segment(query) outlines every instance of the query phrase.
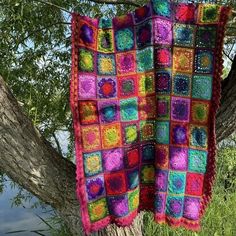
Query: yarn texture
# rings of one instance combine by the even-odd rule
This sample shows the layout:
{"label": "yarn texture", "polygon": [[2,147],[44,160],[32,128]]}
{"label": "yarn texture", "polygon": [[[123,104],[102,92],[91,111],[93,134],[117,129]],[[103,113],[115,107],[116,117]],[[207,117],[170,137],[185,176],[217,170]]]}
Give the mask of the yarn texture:
{"label": "yarn texture", "polygon": [[232,8],[223,5],[211,4],[178,3],[166,0],[151,0],[148,4],[122,16],[118,16],[111,19],[101,18],[92,18],[75,13],[72,16],[72,63],[70,85],[70,106],[72,111],[76,157],[76,192],[81,208],[81,218],[85,235],[104,228],[112,223],[122,226],[129,226],[141,210],[152,211],[156,223],[166,223],[173,227],[183,227],[195,231],[200,230],[200,221],[211,198],[215,172],[216,143],[215,126],[215,116],[220,103],[221,79],[223,64],[222,56],[225,27]]}

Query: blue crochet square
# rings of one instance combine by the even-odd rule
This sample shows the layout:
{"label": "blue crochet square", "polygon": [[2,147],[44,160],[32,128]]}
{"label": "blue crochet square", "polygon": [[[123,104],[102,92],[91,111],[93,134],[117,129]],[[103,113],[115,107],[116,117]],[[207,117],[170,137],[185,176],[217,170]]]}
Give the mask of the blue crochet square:
{"label": "blue crochet square", "polygon": [[213,51],[205,50],[197,50],[195,53],[195,72],[198,73],[212,73],[213,71],[213,66],[214,60]]}
{"label": "blue crochet square", "polygon": [[184,197],[172,196],[168,196],[167,199],[166,210],[166,214],[167,214],[172,217],[177,218],[178,218],[182,217],[183,213]]}
{"label": "blue crochet square", "polygon": [[183,96],[190,96],[191,86],[191,75],[181,74],[177,73],[179,74],[175,74],[173,78],[173,89],[172,89],[174,94],[176,95]]}

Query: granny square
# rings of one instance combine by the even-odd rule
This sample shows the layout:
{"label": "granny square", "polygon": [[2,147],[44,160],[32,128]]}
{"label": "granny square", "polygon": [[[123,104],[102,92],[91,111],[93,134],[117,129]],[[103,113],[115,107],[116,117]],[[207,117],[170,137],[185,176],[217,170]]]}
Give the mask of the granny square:
{"label": "granny square", "polygon": [[195,56],[195,72],[198,73],[212,73],[214,60],[213,59],[213,52],[208,50],[197,50]]}
{"label": "granny square", "polygon": [[113,148],[115,149],[105,150],[102,153],[102,159],[104,171],[110,172],[112,171],[116,171],[122,169],[124,167],[123,158],[123,149],[121,148]]}
{"label": "granny square", "polygon": [[99,151],[96,152],[86,153],[83,154],[83,156],[84,172],[87,177],[90,176],[92,176],[101,173],[103,169],[102,168],[102,161],[101,152]]}
{"label": "granny square", "polygon": [[153,55],[153,47],[146,47],[148,48],[141,49],[136,51],[137,68],[137,72],[144,72],[150,70],[152,70],[154,68]]}
{"label": "granny square", "polygon": [[119,51],[126,51],[134,49],[135,44],[134,39],[134,32],[133,28],[129,27],[130,28],[123,28],[116,31],[115,32],[115,40],[116,50]]}
{"label": "granny square", "polygon": [[94,200],[98,198],[99,198],[105,194],[104,178],[103,175],[98,175],[100,176],[97,176],[90,178],[86,180],[86,187],[89,201]]}
{"label": "granny square", "polygon": [[155,92],[155,77],[153,72],[148,72],[150,73],[144,73],[138,74],[138,92],[139,96],[144,96],[146,97],[147,95],[154,94]]}
{"label": "granny square", "polygon": [[79,83],[79,98],[83,99],[87,99],[87,98],[91,99],[92,98],[96,98],[96,77],[93,75],[85,74],[81,74],[78,79]]}
{"label": "granny square", "polygon": [[98,117],[97,102],[95,101],[80,101],[79,104],[79,110],[80,120],[81,124],[85,125],[86,124],[91,124],[98,123]]}
{"label": "granny square", "polygon": [[156,125],[155,121],[152,121],[149,120],[145,121],[140,121],[140,137],[142,141],[150,141],[155,139],[155,126],[156,128],[155,123]]}
{"label": "granny square", "polygon": [[94,72],[95,62],[94,63],[95,53],[93,51],[82,48],[80,48],[78,54],[78,67],[79,71],[84,72]]}
{"label": "granny square", "polygon": [[179,73],[175,73],[173,77],[173,82],[172,91],[174,95],[181,96],[190,96],[191,94],[191,75]]}
{"label": "granny square", "polygon": [[122,124],[122,128],[123,144],[125,145],[134,144],[138,142],[139,140],[139,136],[138,131],[139,129],[138,124],[134,123],[124,123]]}
{"label": "granny square", "polygon": [[128,170],[127,171],[127,176],[128,184],[128,188],[131,190],[136,188],[139,184],[139,169],[135,168],[136,169]]}
{"label": "granny square", "polygon": [[98,75],[116,75],[115,58],[114,54],[106,54],[98,53],[97,56],[97,71]]}
{"label": "granny square", "polygon": [[188,124],[185,123],[185,124],[174,122],[172,122],[171,125],[171,143],[177,145],[188,145],[189,137],[189,131]]}
{"label": "granny square", "polygon": [[113,53],[114,51],[114,47],[113,30],[111,29],[99,29],[98,32],[98,44],[97,49],[99,52],[108,53]]}
{"label": "granny square", "polygon": [[184,205],[183,216],[188,219],[191,220],[198,220],[200,216],[200,198],[194,197],[185,197],[184,201]]}
{"label": "granny square", "polygon": [[195,26],[193,25],[180,24],[176,23],[174,26],[173,34],[174,36],[174,44],[179,46],[183,46],[192,47],[194,46],[194,42]]}
{"label": "granny square", "polygon": [[127,215],[129,211],[128,202],[128,198],[127,194],[123,194],[125,195],[117,196],[112,196],[108,197],[108,202],[109,212],[113,215],[117,217],[121,217]]}
{"label": "granny square", "polygon": [[194,50],[189,48],[186,48],[174,47],[173,56],[173,70],[179,72],[192,73],[193,68],[194,54]]}
{"label": "granny square", "polygon": [[196,5],[191,3],[187,4],[183,3],[177,3],[175,9],[175,18],[177,22],[186,23],[195,23],[195,13],[197,9],[197,7]]}
{"label": "granny square", "polygon": [[99,112],[100,122],[105,124],[106,123],[110,123],[114,122],[119,121],[120,117],[119,109],[119,105],[117,100],[112,100],[108,101],[107,100],[103,101],[100,101],[98,105]]}
{"label": "granny square", "polygon": [[173,121],[189,121],[190,113],[190,99],[187,98],[175,97],[172,96],[171,101],[171,117]]}
{"label": "granny square", "polygon": [[148,164],[144,165],[142,165],[141,170],[141,175],[140,177],[141,183],[146,184],[155,183],[155,169],[154,165]]}
{"label": "granny square", "polygon": [[199,26],[197,29],[196,41],[196,45],[197,47],[206,48],[215,48],[216,44],[216,37],[217,35],[216,31],[218,29],[214,26]]}
{"label": "granny square", "polygon": [[108,195],[116,195],[120,194],[125,193],[127,189],[126,184],[126,180],[125,173],[124,171],[120,171],[118,172],[113,172],[108,174],[104,174],[105,182],[106,191]]}
{"label": "granny square", "polygon": [[136,72],[136,56],[134,51],[128,51],[130,52],[116,54],[117,71],[118,75],[132,74]]}
{"label": "granny square", "polygon": [[157,96],[157,115],[158,119],[163,120],[169,120],[170,118],[170,96]]}
{"label": "granny square", "polygon": [[171,90],[171,72],[167,70],[162,70],[164,71],[158,71],[156,75],[156,89],[158,94],[170,94]]}
{"label": "granny square", "polygon": [[139,163],[140,157],[139,149],[136,145],[136,147],[130,148],[125,149],[124,162],[126,167],[129,168],[137,167]]}
{"label": "granny square", "polygon": [[187,148],[177,147],[171,147],[170,150],[170,168],[173,170],[186,171],[188,167],[188,150]]}
{"label": "granny square", "polygon": [[88,205],[88,209],[89,217],[91,221],[91,222],[95,222],[99,220],[104,219],[109,214],[108,207],[107,203],[106,198],[102,198],[98,200],[90,203]]}
{"label": "granny square", "polygon": [[198,123],[205,124],[208,122],[209,112],[210,106],[208,102],[202,101],[197,101],[193,100],[191,104],[191,118],[194,123]]}
{"label": "granny square", "polygon": [[199,148],[203,148],[203,149],[207,148],[208,132],[208,130],[206,126],[202,126],[192,125],[190,127],[190,146],[192,147]]}
{"label": "granny square", "polygon": [[101,127],[101,133],[102,147],[105,149],[109,148],[108,149],[117,147],[121,146],[122,142],[121,130],[119,122],[115,124],[103,125]]}
{"label": "granny square", "polygon": [[146,47],[152,44],[153,42],[153,33],[152,28],[153,30],[152,21],[153,20],[148,20],[150,21],[145,21],[145,22],[137,26],[136,27],[136,44],[138,48],[141,48]]}
{"label": "granny square", "polygon": [[181,217],[183,213],[184,197],[180,196],[169,196],[167,197],[166,210],[166,214],[170,216],[171,217],[175,218],[179,218]]}
{"label": "granny square", "polygon": [[91,126],[86,126],[82,127],[81,131],[82,135],[82,144],[85,151],[91,151],[89,150],[99,149],[101,147],[100,132],[99,126],[95,125],[89,125]]}
{"label": "granny square", "polygon": [[207,161],[207,153],[206,151],[191,149],[189,149],[189,153],[188,168],[189,171],[194,172],[201,173],[205,173],[206,169]]}
{"label": "granny square", "polygon": [[129,207],[130,211],[134,211],[134,210],[138,209],[139,203],[140,203],[139,198],[140,200],[139,194],[140,196],[140,192],[139,188],[137,188],[133,191],[129,191],[128,193],[128,197]]}
{"label": "granny square", "polygon": [[169,18],[171,15],[171,1],[167,0],[167,1],[158,0],[154,0],[152,1],[153,11],[155,15],[166,17]]}
{"label": "granny square", "polygon": [[119,97],[121,98],[125,98],[133,96],[136,96],[137,94],[138,85],[137,84],[137,77],[134,75],[130,75],[126,76],[118,77],[118,89]]}
{"label": "granny square", "polygon": [[159,169],[157,169],[156,174],[155,184],[158,191],[159,192],[165,192],[167,191],[168,177],[168,171]]}
{"label": "granny square", "polygon": [[[171,194],[184,194],[185,189],[186,175],[185,173],[174,171],[170,171],[169,176],[168,183],[169,181],[168,188],[168,193]],[[177,167],[178,165],[176,162],[175,166]],[[182,165],[182,167],[180,169],[184,167]]]}
{"label": "granny square", "polygon": [[156,145],[156,155],[155,162],[156,168],[167,169],[169,164],[169,146],[167,145]]}
{"label": "granny square", "polygon": [[155,119],[156,117],[156,98],[155,96],[152,96],[148,97],[140,97],[139,100],[139,115],[141,120],[151,119]]}
{"label": "granny square", "polygon": [[117,82],[115,77],[98,77],[97,80],[97,87],[98,97],[101,98],[112,98],[117,97]]}
{"label": "granny square", "polygon": [[155,44],[164,45],[171,45],[172,43],[172,23],[170,21],[158,18],[155,18],[154,21],[154,42]]}
{"label": "granny square", "polygon": [[93,18],[94,12],[87,16],[76,13],[72,13],[72,56],[70,87],[70,106],[72,114],[76,162],[76,194],[81,208],[82,234],[87,236],[105,228],[112,223],[122,227],[129,226],[140,212],[144,210],[152,212],[154,222],[168,224],[174,228],[181,227],[194,231],[199,231],[204,213],[212,197],[212,189],[216,171],[216,116],[220,103],[221,90],[220,86],[223,68],[222,52],[227,21],[232,8],[224,4],[202,3],[195,1],[180,2],[172,0],[150,0],[150,1],[128,13],[120,14],[123,8],[118,11],[118,15],[110,18],[108,13],[99,18]]}
{"label": "granny square", "polygon": [[155,54],[156,56],[155,60],[156,68],[169,67],[171,67],[172,61],[172,55],[171,48],[169,47],[157,47],[156,50]]}
{"label": "granny square", "polygon": [[131,98],[127,99],[122,99],[120,100],[120,104],[121,120],[123,121],[127,121],[138,120],[138,102],[137,98]]}
{"label": "granny square", "polygon": [[206,100],[211,100],[212,96],[212,86],[213,80],[212,76],[206,75],[195,75],[193,76],[192,85],[192,97],[194,98]]}

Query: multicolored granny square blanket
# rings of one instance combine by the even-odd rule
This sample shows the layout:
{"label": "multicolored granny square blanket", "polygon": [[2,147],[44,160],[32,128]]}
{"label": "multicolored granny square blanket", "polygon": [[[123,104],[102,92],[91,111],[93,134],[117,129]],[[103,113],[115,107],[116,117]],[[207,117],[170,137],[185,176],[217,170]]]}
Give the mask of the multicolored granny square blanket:
{"label": "multicolored granny square blanket", "polygon": [[97,19],[73,13],[72,22],[72,71],[70,83],[70,104],[73,118],[76,154],[77,178],[77,194],[81,207],[81,215],[84,232],[88,234],[103,228],[112,223],[122,226],[129,226],[141,210],[153,211],[155,221],[177,227],[182,226],[192,230],[200,230],[200,220],[211,197],[215,170],[216,143],[215,134],[215,117],[219,104],[220,98],[222,66],[222,50],[225,27],[231,8],[222,5],[210,4],[178,3],[166,0],[154,0],[130,13],[110,19],[101,18]]}

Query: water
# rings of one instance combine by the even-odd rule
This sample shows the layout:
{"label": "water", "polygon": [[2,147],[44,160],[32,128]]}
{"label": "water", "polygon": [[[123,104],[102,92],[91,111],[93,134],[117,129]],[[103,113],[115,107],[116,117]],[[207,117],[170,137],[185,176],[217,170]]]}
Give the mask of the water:
{"label": "water", "polygon": [[[44,230],[49,228],[40,218],[36,216],[36,214],[45,219],[50,215],[42,212],[44,211],[40,207],[36,209],[30,209],[31,204],[38,200],[34,197],[30,203],[24,203],[25,208],[22,206],[17,207],[15,206],[11,207],[11,200],[17,194],[18,190],[17,188],[13,189],[9,186],[9,181],[7,181],[7,185],[2,194],[0,194],[0,236],[12,235],[15,236],[28,236],[39,235],[30,231],[35,230]],[[5,234],[8,232],[15,231],[19,231],[24,230],[24,232],[19,232],[12,234]],[[51,235],[46,231],[41,233],[44,235]]]}

